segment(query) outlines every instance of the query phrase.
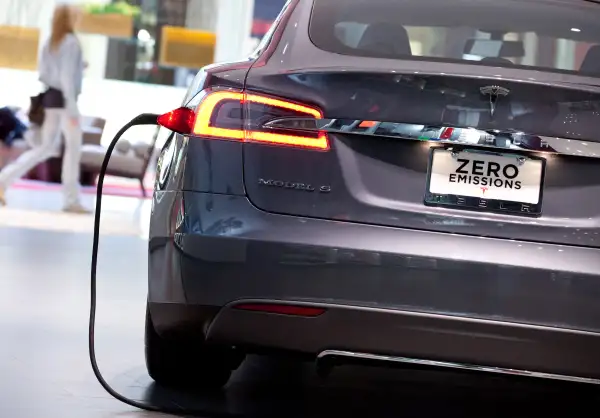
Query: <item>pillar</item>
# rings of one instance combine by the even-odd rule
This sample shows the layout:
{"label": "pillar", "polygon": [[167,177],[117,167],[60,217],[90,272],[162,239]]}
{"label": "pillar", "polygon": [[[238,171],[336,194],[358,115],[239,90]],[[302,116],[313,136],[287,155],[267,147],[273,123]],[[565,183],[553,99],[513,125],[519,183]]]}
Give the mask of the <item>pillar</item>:
{"label": "pillar", "polygon": [[215,62],[234,61],[242,59],[251,52],[251,33],[254,9],[254,0],[217,0],[216,27],[215,31],[216,35]]}
{"label": "pillar", "polygon": [[[87,66],[85,73],[85,78],[104,79],[106,74],[106,69],[108,50],[109,40],[105,35],[83,34],[78,34],[84,56]],[[61,0],[62,3],[71,3],[77,6],[82,4],[81,0]],[[109,3],[111,0],[94,0],[94,3],[99,4]]]}

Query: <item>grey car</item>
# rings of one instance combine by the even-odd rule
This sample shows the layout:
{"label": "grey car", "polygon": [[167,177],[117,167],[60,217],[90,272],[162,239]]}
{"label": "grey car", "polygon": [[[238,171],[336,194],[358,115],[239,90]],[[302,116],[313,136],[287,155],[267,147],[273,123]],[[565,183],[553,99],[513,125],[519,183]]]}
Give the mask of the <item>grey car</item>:
{"label": "grey car", "polygon": [[460,368],[600,383],[600,77],[600,4],[575,0],[290,0],[254,53],[244,61],[207,66],[197,74],[181,108],[160,120],[172,132],[160,156],[153,200],[149,249],[149,288],[146,333],[146,356],[149,373],[158,383],[222,387],[248,353],[297,355],[323,366],[361,360]]}

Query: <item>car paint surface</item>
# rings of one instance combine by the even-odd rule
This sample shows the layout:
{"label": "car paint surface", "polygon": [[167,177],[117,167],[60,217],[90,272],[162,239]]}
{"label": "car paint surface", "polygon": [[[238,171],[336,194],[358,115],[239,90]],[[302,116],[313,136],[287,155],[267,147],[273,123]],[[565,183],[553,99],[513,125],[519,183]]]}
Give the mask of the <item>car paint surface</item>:
{"label": "car paint surface", "polygon": [[[565,175],[555,171],[547,180],[546,216],[537,220],[511,216],[427,208],[421,203],[429,144],[409,141],[375,146],[368,153],[360,138],[331,133],[332,150],[324,153],[173,134],[161,155],[152,205],[149,251],[149,303],[158,332],[286,350],[308,351],[315,356],[323,350],[341,349],[474,363],[600,378],[600,360],[593,354],[600,344],[600,319],[596,308],[600,290],[600,225],[597,221],[599,179],[590,175],[588,184],[570,188],[587,169],[591,174],[599,163],[593,157],[583,163],[572,156],[560,155]],[[422,63],[359,58],[328,53],[315,48],[305,32],[311,2],[293,2],[279,20],[286,26],[273,31],[254,60],[212,67],[203,76],[203,86],[223,86],[294,99],[322,107],[327,118],[364,119],[364,113],[350,114],[343,87],[376,76],[377,82],[363,93],[365,102],[387,91],[395,79],[390,74],[423,71]],[[458,88],[473,87],[477,96],[486,76],[519,90],[519,80],[531,78],[530,70],[431,62],[424,73],[428,80]],[[326,319],[284,318],[258,313],[233,312],[232,305],[246,299],[325,306],[339,329],[328,328]],[[544,93],[550,83],[561,93],[599,101],[600,83],[595,78],[538,72],[525,88]],[[429,125],[429,120],[407,110],[404,114],[374,114],[372,121]],[[316,189],[329,186],[328,193],[308,193],[297,188],[264,187],[270,181],[310,184]],[[405,160],[384,162],[393,149],[403,151]],[[381,178],[400,179],[398,167],[406,174],[405,183],[381,182]],[[431,315],[432,323],[425,326],[414,314]],[[569,83],[588,84],[575,92],[563,88]],[[456,343],[446,350],[442,344],[451,336]],[[332,75],[347,72],[339,86]],[[577,350],[579,361],[568,357],[569,350]],[[461,78],[447,79],[438,75],[449,72]],[[523,357],[506,353],[511,350],[523,350]],[[404,346],[401,338],[420,338]],[[536,120],[522,127],[537,130]],[[363,323],[357,312],[370,312]],[[459,324],[443,328],[449,318]],[[484,124],[469,128],[485,130],[491,128]],[[307,321],[316,325],[313,333]]]}

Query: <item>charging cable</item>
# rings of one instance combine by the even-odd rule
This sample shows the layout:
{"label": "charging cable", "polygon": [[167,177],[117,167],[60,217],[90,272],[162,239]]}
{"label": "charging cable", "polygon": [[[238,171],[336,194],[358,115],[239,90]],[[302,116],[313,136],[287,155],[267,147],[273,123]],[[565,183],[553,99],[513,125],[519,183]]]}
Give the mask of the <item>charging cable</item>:
{"label": "charging cable", "polygon": [[101,386],[114,398],[126,404],[143,410],[181,416],[185,415],[210,416],[220,418],[230,418],[235,414],[230,414],[198,409],[191,410],[183,407],[155,405],[130,399],[120,394],[109,385],[102,375],[99,369],[96,358],[95,349],[95,325],[97,290],[97,268],[101,215],[101,206],[103,183],[105,175],[111,155],[116,145],[123,134],[131,127],[145,125],[157,125],[157,120],[159,116],[155,114],[142,114],[134,118],[120,129],[112,140],[108,147],[99,173],[97,185],[92,254],[91,267],[91,285],[90,302],[89,325],[89,357],[94,374]]}

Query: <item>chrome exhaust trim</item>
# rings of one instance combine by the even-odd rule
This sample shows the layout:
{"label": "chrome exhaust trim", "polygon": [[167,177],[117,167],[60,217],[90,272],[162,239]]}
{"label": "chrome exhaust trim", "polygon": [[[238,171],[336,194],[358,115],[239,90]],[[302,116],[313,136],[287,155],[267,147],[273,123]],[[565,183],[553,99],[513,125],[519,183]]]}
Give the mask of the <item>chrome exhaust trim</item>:
{"label": "chrome exhaust trim", "polygon": [[600,385],[600,379],[570,376],[557,374],[496,367],[484,366],[469,364],[419,359],[405,357],[391,356],[336,350],[325,350],[318,354],[317,361],[324,360],[328,357],[334,357],[349,358],[354,360],[377,361],[392,363],[410,364],[424,366],[454,369],[507,375],[522,376],[553,380]]}

